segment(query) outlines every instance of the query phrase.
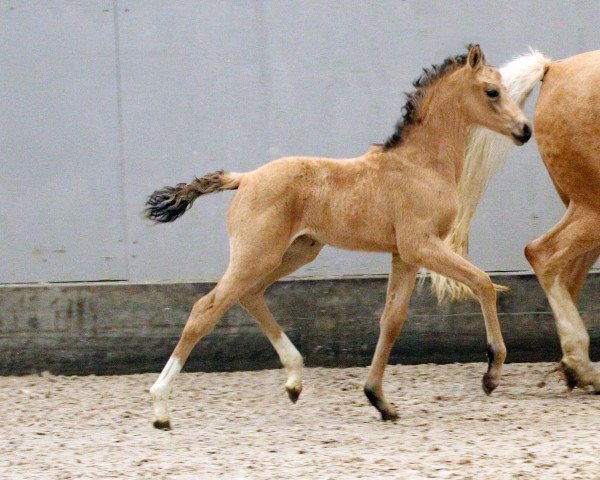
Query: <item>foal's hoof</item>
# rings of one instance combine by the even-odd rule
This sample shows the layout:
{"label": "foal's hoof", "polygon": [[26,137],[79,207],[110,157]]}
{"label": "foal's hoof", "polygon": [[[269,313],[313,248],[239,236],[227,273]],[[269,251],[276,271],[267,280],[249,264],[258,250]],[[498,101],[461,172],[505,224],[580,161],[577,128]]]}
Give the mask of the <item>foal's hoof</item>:
{"label": "foal's hoof", "polygon": [[396,421],[399,417],[394,408],[394,407],[383,400],[375,393],[374,389],[368,386],[364,386],[364,392],[366,396],[370,402],[380,413],[383,421]]}
{"label": "foal's hoof", "polygon": [[391,410],[382,410],[381,412],[380,410],[382,420],[385,421],[389,421],[394,422],[398,420],[399,416],[395,411]]}
{"label": "foal's hoof", "polygon": [[287,388],[286,386],[286,390],[290,399],[292,403],[296,403],[299,397],[302,390],[302,388],[301,387],[297,387]]}
{"label": "foal's hoof", "polygon": [[155,420],[153,424],[154,428],[165,431],[168,431],[172,429],[169,420],[163,421]]}
{"label": "foal's hoof", "polygon": [[499,383],[498,382],[497,380],[493,379],[494,378],[487,373],[483,375],[482,384],[482,388],[486,395],[490,395],[497,387]]}

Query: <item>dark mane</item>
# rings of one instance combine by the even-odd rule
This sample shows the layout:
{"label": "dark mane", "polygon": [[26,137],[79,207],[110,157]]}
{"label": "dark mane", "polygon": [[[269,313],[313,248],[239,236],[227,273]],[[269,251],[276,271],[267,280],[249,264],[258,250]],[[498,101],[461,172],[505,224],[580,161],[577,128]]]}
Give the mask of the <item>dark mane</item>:
{"label": "dark mane", "polygon": [[[440,78],[458,69],[466,64],[468,53],[458,55],[446,58],[441,64],[433,65],[429,68],[423,68],[423,73],[411,84],[415,87],[415,91],[406,94],[407,99],[406,103],[402,109],[402,116],[395,126],[395,131],[386,141],[383,147],[385,151],[395,147],[402,142],[404,129],[409,126],[416,123],[419,106],[427,88]],[[467,45],[467,52],[471,49],[472,44]]]}

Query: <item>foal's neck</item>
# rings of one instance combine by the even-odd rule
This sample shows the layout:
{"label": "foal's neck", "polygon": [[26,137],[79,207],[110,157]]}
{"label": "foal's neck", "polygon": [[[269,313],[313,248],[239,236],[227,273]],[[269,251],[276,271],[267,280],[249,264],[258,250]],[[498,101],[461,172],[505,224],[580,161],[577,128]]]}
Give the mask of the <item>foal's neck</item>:
{"label": "foal's neck", "polygon": [[389,152],[401,155],[405,152],[410,152],[411,160],[444,173],[458,182],[462,171],[470,123],[463,111],[460,86],[460,82],[451,77],[447,79],[443,78],[430,87],[419,106],[418,121],[413,125],[400,145]]}

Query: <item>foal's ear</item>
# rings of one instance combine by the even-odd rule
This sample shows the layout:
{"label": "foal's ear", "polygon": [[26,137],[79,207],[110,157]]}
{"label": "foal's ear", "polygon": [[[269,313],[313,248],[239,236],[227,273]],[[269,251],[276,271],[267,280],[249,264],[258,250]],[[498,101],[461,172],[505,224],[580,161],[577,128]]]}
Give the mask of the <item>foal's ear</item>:
{"label": "foal's ear", "polygon": [[468,54],[467,63],[474,69],[479,68],[484,62],[484,56],[479,44],[475,44],[471,46]]}

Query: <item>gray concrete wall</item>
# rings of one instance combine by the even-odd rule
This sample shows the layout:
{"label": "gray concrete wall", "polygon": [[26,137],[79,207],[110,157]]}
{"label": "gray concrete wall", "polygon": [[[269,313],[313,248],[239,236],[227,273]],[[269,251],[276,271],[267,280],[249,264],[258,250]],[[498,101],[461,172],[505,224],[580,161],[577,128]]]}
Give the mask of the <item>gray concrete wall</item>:
{"label": "gray concrete wall", "polygon": [[[504,62],[533,44],[555,59],[597,47],[600,3],[593,1],[395,1],[222,1],[218,2],[134,0],[73,2],[69,1],[1,0],[0,5],[0,172],[0,283],[109,280],[148,281],[212,281],[222,273],[228,256],[224,217],[230,194],[210,197],[174,225],[151,227],[139,216],[146,196],[156,188],[220,168],[242,171],[252,169],[276,157],[290,154],[354,156],[390,134],[404,101],[403,94],[422,67],[461,51],[465,43],[479,41],[492,62]],[[519,150],[492,184],[476,218],[471,246],[474,262],[491,271],[524,271],[528,268],[522,254],[523,245],[555,223],[562,211],[533,143]],[[388,259],[381,255],[348,253],[326,249],[317,261],[297,273],[302,276],[370,275],[387,273]]]}
{"label": "gray concrete wall", "polygon": [[[64,374],[109,374],[160,371],[175,345],[193,301],[212,287],[208,283],[149,284],[97,284],[12,287],[0,288],[0,375],[47,371]],[[279,282],[268,291],[268,302],[290,338],[304,356],[307,365],[339,367],[369,364],[378,336],[378,320],[382,312],[385,296],[385,279],[360,279],[314,280]],[[409,318],[390,358],[391,363],[439,363],[485,361],[486,342],[484,325],[479,306],[474,302],[438,307],[426,289],[413,295]],[[545,298],[535,278],[530,276],[504,276],[494,279],[512,288],[510,292],[499,297],[499,316],[508,350],[508,361],[558,361],[561,357],[553,319]],[[188,370],[217,371],[277,368],[280,363],[273,349],[252,318],[238,306],[227,314],[214,331],[198,344],[186,366]],[[600,275],[592,275],[582,295],[581,309],[592,338],[591,357],[600,361]]]}

